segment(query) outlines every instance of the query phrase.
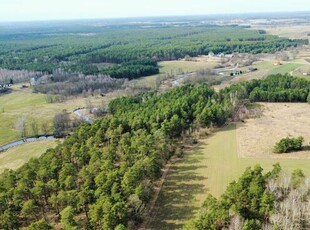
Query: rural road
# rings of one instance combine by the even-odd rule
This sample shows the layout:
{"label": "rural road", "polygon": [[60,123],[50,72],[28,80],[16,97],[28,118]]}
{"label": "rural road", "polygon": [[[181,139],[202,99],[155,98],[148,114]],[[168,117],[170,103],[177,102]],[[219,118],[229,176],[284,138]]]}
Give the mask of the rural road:
{"label": "rural road", "polygon": [[88,123],[93,123],[94,120],[91,118],[86,116],[81,113],[81,109],[82,110],[85,108],[80,108],[75,110],[74,109],[73,113],[84,121]]}
{"label": "rural road", "polygon": [[50,140],[57,139],[53,136],[39,136],[41,137],[33,138],[25,138],[21,140],[17,141],[1,146],[0,147],[0,152],[4,151],[16,146],[31,142],[39,141],[44,140]]}
{"label": "rural road", "polygon": [[[5,151],[13,147],[17,146],[30,142],[32,142],[44,140],[48,140],[57,139],[53,136],[40,136],[36,138],[25,138],[21,140],[15,141],[5,145],[1,146],[0,147],[0,152]],[[93,123],[94,120],[82,114],[81,111],[84,108],[80,108],[73,111],[74,114],[79,117],[84,121],[88,123]]]}

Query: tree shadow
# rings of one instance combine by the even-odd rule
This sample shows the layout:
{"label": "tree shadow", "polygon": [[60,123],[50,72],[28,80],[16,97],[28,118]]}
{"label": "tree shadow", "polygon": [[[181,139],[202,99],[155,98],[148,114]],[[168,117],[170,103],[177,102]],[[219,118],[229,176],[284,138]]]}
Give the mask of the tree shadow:
{"label": "tree shadow", "polygon": [[195,195],[205,193],[207,193],[207,189],[203,185],[198,183],[192,184],[188,184],[184,183],[178,184],[170,182],[165,185],[165,192],[162,192],[158,199],[157,204],[153,212],[153,220],[151,223],[151,229],[177,229],[182,227],[184,225],[179,221],[187,220],[191,218],[198,212],[200,208],[193,205],[193,201],[195,201]]}
{"label": "tree shadow", "polygon": [[302,151],[310,151],[310,145],[306,145],[308,146],[303,146]]}

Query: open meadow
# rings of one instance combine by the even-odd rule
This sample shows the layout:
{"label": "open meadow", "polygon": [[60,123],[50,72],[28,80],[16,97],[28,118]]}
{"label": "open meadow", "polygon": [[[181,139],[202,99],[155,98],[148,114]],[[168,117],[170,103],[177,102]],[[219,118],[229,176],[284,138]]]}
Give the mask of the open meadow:
{"label": "open meadow", "polygon": [[308,25],[298,25],[290,26],[286,25],[282,26],[279,24],[276,26],[267,26],[269,27],[263,26],[254,26],[251,28],[256,29],[261,29],[265,30],[268,34],[277,35],[281,37],[285,37],[293,39],[305,39],[309,38],[308,33],[310,32],[309,27]]}
{"label": "open meadow", "polygon": [[308,150],[297,153],[278,155],[272,154],[271,151],[273,144],[286,135],[300,135],[304,136],[307,143],[310,137],[309,128],[308,130],[310,120],[307,116],[310,106],[306,104],[264,104],[265,107],[262,118],[246,120],[246,122],[241,124],[231,124],[222,128],[209,137],[201,141],[199,145],[192,151],[185,154],[184,158],[177,162],[173,165],[170,172],[167,177],[155,207],[155,216],[150,226],[150,229],[174,229],[179,228],[194,216],[199,211],[200,205],[206,198],[209,193],[217,197],[223,193],[229,183],[241,176],[246,168],[254,165],[259,164],[263,167],[265,171],[271,170],[275,163],[279,162],[284,172],[289,173],[296,169],[302,169],[307,176],[310,176],[310,153]]}
{"label": "open meadow", "polygon": [[[244,158],[267,158],[306,159],[310,160],[310,152],[308,146],[310,142],[310,116],[309,118],[310,110],[310,105],[303,103],[259,103],[263,115],[254,119],[248,119],[243,123],[238,123],[236,133],[237,133],[238,153],[239,157]],[[275,143],[287,136],[297,137],[302,135],[305,140],[304,145],[308,147],[305,150],[289,154],[281,154],[281,155],[272,153],[272,149]]]}
{"label": "open meadow", "polygon": [[100,97],[88,97],[87,99],[81,96],[72,98],[60,103],[48,103],[46,99],[46,95],[37,93],[32,93],[31,89],[20,89],[20,86],[15,85],[11,93],[5,94],[0,96],[0,146],[21,138],[16,128],[16,124],[19,119],[25,118],[26,120],[28,135],[33,135],[31,127],[31,122],[37,122],[41,134],[42,132],[42,124],[48,124],[48,132],[51,133],[52,129],[54,115],[61,112],[65,109],[70,112],[77,108],[86,106],[87,100],[91,101],[93,105],[100,105],[107,99]]}
{"label": "open meadow", "polygon": [[144,77],[137,79],[131,81],[126,84],[133,88],[149,88],[156,91],[159,87],[161,82],[165,79],[174,78],[178,75],[180,75],[188,73],[195,72],[202,69],[211,69],[217,66],[219,61],[215,59],[209,60],[205,58],[203,59],[193,58],[195,59],[187,61],[183,59],[175,61],[163,61],[158,63],[159,67],[160,73],[155,75]]}
{"label": "open meadow", "polygon": [[10,169],[15,170],[20,167],[27,162],[32,158],[36,158],[41,156],[47,149],[56,147],[60,142],[60,140],[42,140],[44,141],[33,142],[27,143],[20,146],[17,146],[10,149],[4,152],[0,152],[0,174],[6,169]]}

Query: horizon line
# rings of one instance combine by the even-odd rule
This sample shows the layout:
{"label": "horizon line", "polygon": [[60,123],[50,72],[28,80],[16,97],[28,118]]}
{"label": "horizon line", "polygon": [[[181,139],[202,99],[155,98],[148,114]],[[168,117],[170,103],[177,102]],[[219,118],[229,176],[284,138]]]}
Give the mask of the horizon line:
{"label": "horizon line", "polygon": [[273,11],[275,12],[270,11],[262,12],[264,11],[258,12],[242,12],[224,13],[220,13],[198,14],[181,14],[161,15],[139,16],[128,16],[120,17],[122,16],[108,17],[102,17],[86,18],[88,17],[82,18],[62,18],[40,19],[34,19],[26,20],[28,19],[18,20],[6,20],[0,21],[0,24],[13,23],[36,23],[48,22],[79,21],[105,20],[115,20],[136,19],[142,19],[163,18],[171,18],[176,17],[180,18],[185,17],[204,17],[225,16],[233,16],[244,15],[244,16],[253,14],[253,16],[257,15],[274,14],[283,14],[298,13],[296,14],[309,13],[310,15],[310,10],[306,10],[308,11]]}

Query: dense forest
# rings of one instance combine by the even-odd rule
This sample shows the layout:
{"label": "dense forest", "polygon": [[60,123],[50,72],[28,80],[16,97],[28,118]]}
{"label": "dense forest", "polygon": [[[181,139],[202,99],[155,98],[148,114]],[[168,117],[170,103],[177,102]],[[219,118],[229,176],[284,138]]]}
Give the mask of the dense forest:
{"label": "dense forest", "polygon": [[204,202],[201,212],[197,218],[189,223],[184,229],[193,230],[203,230],[208,229],[212,230],[231,229],[253,230],[268,229],[309,229],[310,225],[310,220],[309,203],[310,199],[309,190],[309,183],[301,170],[297,170],[293,171],[292,175],[285,175],[282,171],[280,165],[276,164],[271,172],[263,174],[263,169],[257,165],[253,169],[248,168],[238,180],[231,183],[221,197],[217,199],[210,195]]}
{"label": "dense forest", "polygon": [[[7,170],[0,177],[0,229],[15,229],[29,226],[29,229],[48,229],[49,225],[59,223],[66,229],[132,229],[142,221],[145,209],[153,193],[153,184],[161,175],[161,170],[169,158],[181,149],[183,137],[199,127],[218,126],[223,125],[234,110],[237,98],[243,99],[249,97],[256,87],[264,89],[269,93],[274,93],[283,88],[304,90],[309,93],[309,86],[303,80],[284,75],[275,75],[262,80],[253,81],[232,86],[218,93],[211,89],[206,84],[188,85],[174,88],[164,94],[148,93],[130,97],[122,97],[114,100],[109,104],[110,116],[103,117],[92,124],[83,124],[57,147],[49,150],[38,159],[33,159],[16,171]],[[217,201],[212,198],[208,200],[207,205],[213,207],[211,214],[206,217],[202,216],[202,226],[227,226],[231,216],[228,210],[231,204],[236,204],[235,212],[245,219],[249,226],[260,226],[268,221],[270,211],[275,210],[269,203],[275,199],[270,193],[265,192],[265,183],[268,177],[262,174],[260,169],[256,167],[254,171],[248,170],[238,183],[231,184],[223,200]],[[252,204],[248,205],[248,200],[254,197]],[[244,186],[248,189],[241,193]],[[248,227],[247,229],[260,229]],[[216,227],[210,229],[221,229]]]}
{"label": "dense forest", "polygon": [[[161,25],[155,24],[151,26],[147,23],[139,25],[121,25],[105,24],[101,26],[90,23],[86,25],[70,25],[70,30],[64,25],[60,28],[47,28],[37,32],[38,25],[34,25],[26,31],[21,30],[17,33],[14,29],[0,28],[1,49],[0,54],[0,67],[13,70],[22,70],[39,71],[51,74],[55,70],[61,68],[67,71],[77,72],[89,75],[108,74],[112,77],[121,78],[125,77],[130,79],[153,74],[158,72],[158,67],[151,61],[175,60],[189,56],[206,55],[211,51],[216,54],[223,53],[243,52],[250,53],[274,52],[306,43],[309,40],[292,40],[276,36],[268,35],[262,31],[248,30],[240,26],[220,26],[204,24],[171,24]],[[106,67],[101,64],[112,64]]]}
{"label": "dense forest", "polygon": [[0,178],[0,229],[15,229],[19,227],[33,225],[45,225],[49,222],[61,222],[65,229],[79,229],[83,226],[92,229],[120,229],[131,228],[141,221],[145,207],[152,195],[153,186],[152,182],[161,176],[161,169],[169,157],[176,151],[178,139],[184,132],[194,126],[194,120],[202,126],[206,126],[210,124],[219,125],[224,123],[231,103],[222,99],[205,84],[194,86],[188,85],[180,88],[176,88],[162,95],[151,93],[133,97],[123,97],[111,102],[110,107],[112,116],[103,118],[92,125],[85,124],[80,127],[57,148],[48,150],[41,158],[32,160],[16,171],[5,171]]}
{"label": "dense forest", "polygon": [[288,74],[284,75],[278,74],[276,75],[271,75],[262,80],[254,80],[246,82],[233,85],[230,87],[223,90],[222,89],[222,93],[226,94],[229,92],[238,92],[238,99],[248,99],[254,102],[310,102],[310,81],[300,78],[289,76]]}

